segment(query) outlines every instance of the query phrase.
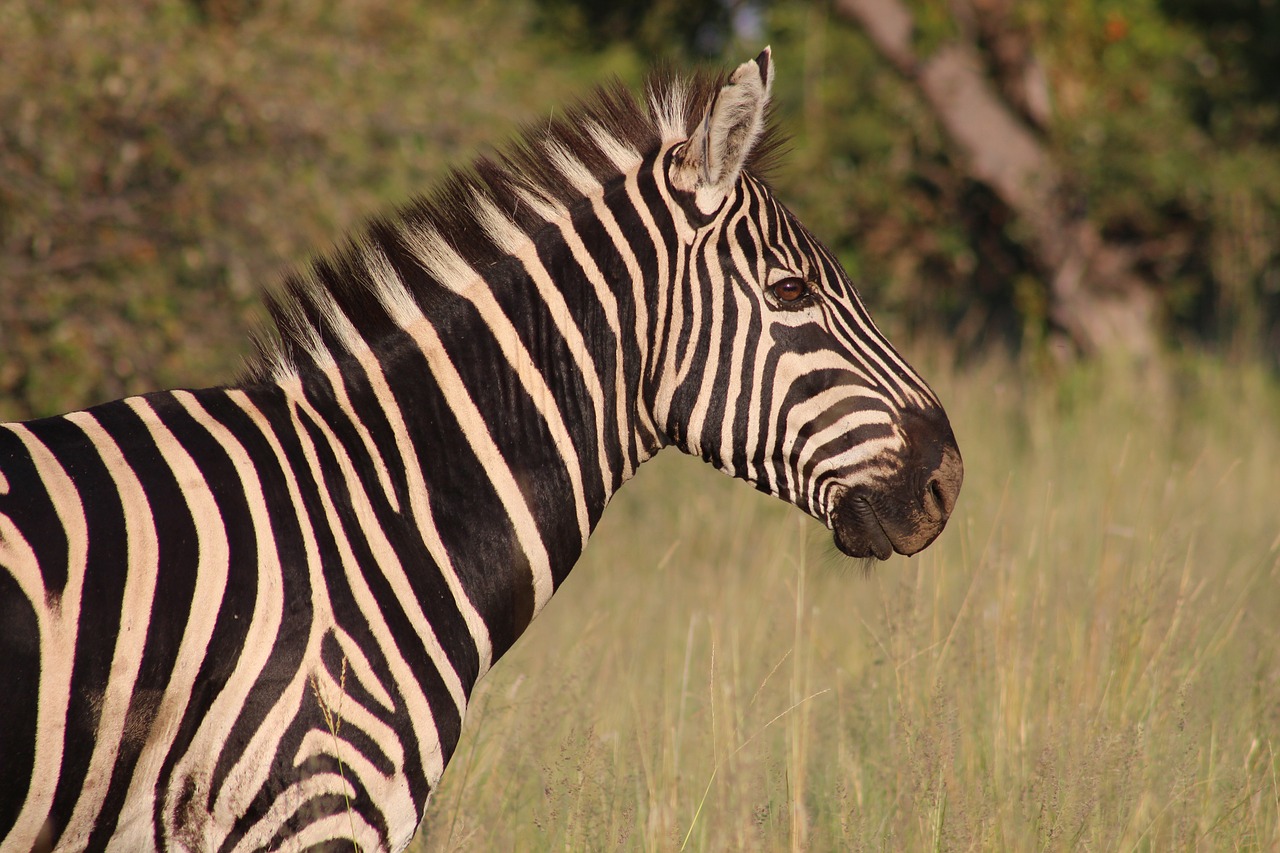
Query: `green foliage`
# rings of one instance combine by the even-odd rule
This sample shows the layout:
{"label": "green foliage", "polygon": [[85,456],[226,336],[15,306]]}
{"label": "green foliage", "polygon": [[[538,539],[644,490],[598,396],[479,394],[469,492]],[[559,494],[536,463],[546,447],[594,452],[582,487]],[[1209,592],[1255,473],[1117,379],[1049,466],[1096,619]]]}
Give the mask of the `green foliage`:
{"label": "green foliage", "polygon": [[[1166,13],[1180,4],[1077,2],[1066,5],[1065,14],[1043,15],[1043,39],[1057,98],[1053,138],[1077,184],[1081,202],[1105,232],[1134,245],[1162,298],[1174,328],[1221,341],[1239,352],[1263,352],[1276,359],[1280,330],[1280,148],[1264,139],[1278,107],[1275,98],[1216,97],[1213,92],[1244,88],[1243,84],[1223,82],[1222,77],[1239,78],[1213,52],[1225,49],[1218,33],[1228,19],[1200,14],[1197,29]],[[1248,64],[1243,48],[1238,62]],[[1206,111],[1206,99],[1217,103]]]}
{"label": "green foliage", "polygon": [[[1025,247],[1021,225],[989,190],[965,178],[936,119],[911,85],[892,72],[860,33],[823,4],[786,0],[763,3],[600,4],[578,0],[542,0],[414,3],[409,0],[153,0],[140,4],[0,1],[0,354],[0,417],[31,417],[155,387],[227,381],[237,370],[262,289],[284,268],[330,245],[364,219],[427,189],[447,168],[612,74],[636,84],[652,59],[711,54],[727,64],[771,41],[780,64],[777,98],[780,120],[794,135],[793,155],[774,179],[784,197],[860,281],[878,318],[893,336],[944,330],[964,354],[1002,342],[1038,349],[1049,339],[1046,274]],[[1037,2],[1019,4],[1005,25],[1026,41],[1046,69],[1054,114],[1042,137],[1069,176],[1070,201],[1130,252],[1161,300],[1172,344],[1203,341],[1238,355],[1280,359],[1280,107],[1275,96],[1276,17],[1273,7],[1177,0]],[[946,3],[918,0],[916,49],[926,54],[960,33]]]}
{"label": "green foliage", "polygon": [[[1091,219],[1105,236],[1126,248],[1163,307],[1170,344],[1209,343],[1241,356],[1280,360],[1280,149],[1272,131],[1278,110],[1275,64],[1255,61],[1276,39],[1269,11],[1262,29],[1246,28],[1244,7],[1214,13],[1206,3],[1073,1],[1017,3],[1006,26],[1026,41],[1045,69],[1054,114],[1040,134],[1068,177],[1069,204]],[[796,132],[794,159],[779,183],[795,208],[854,271],[890,330],[946,329],[963,349],[1003,340],[1041,345],[1047,326],[1046,273],[1027,252],[1021,225],[989,192],[966,181],[937,122],[914,89],[895,75],[856,29],[831,17],[823,6],[782,0],[771,5],[770,36],[781,58],[802,62],[803,75],[779,75],[784,122]],[[912,2],[917,24],[915,47],[924,57],[957,34],[946,3]]]}
{"label": "green foliage", "polygon": [[0,34],[5,70],[0,83],[0,417],[31,417],[158,387],[225,382],[237,372],[263,287],[272,284],[284,266],[330,246],[365,219],[426,190],[445,171],[608,74],[625,68],[608,59],[552,61],[553,44],[529,37],[534,12],[526,6],[489,0],[424,4],[403,0],[193,5],[186,2],[47,4],[31,0],[0,0]]}
{"label": "green foliage", "polygon": [[783,63],[789,57],[795,72],[779,75],[776,94],[781,122],[793,135],[793,153],[775,184],[796,212],[839,256],[875,310],[877,320],[892,336],[949,329],[963,348],[1016,340],[1020,322],[1014,288],[1027,272],[1027,260],[1009,230],[1009,215],[987,190],[966,180],[951,158],[945,136],[911,84],[894,74],[858,30],[837,20],[820,5],[778,2],[772,6],[770,37]]}

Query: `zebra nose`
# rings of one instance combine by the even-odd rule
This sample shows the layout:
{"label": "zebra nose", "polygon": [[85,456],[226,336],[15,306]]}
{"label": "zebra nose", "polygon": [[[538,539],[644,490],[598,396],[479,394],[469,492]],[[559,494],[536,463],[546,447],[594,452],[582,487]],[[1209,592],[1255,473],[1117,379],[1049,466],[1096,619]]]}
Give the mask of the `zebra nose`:
{"label": "zebra nose", "polygon": [[930,544],[942,531],[956,504],[963,481],[963,464],[955,437],[945,412],[939,407],[906,410],[902,414],[902,424],[906,440],[902,478],[898,481],[901,517],[893,520],[891,512],[885,512],[886,522],[896,535],[894,541],[895,550],[905,555],[914,554]]}
{"label": "zebra nose", "polygon": [[940,525],[945,523],[954,508],[963,480],[963,463],[953,438],[943,446],[939,465],[927,481],[923,503],[927,515]]}

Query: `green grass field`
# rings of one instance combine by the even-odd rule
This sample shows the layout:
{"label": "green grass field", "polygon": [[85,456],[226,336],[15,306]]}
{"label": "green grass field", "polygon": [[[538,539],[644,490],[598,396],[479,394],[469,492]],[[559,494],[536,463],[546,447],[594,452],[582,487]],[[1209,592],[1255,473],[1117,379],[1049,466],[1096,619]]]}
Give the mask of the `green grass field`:
{"label": "green grass field", "polygon": [[966,464],[965,488],[946,532],[924,554],[864,567],[837,554],[820,524],[674,451],[666,451],[619,494],[567,585],[477,692],[461,743],[412,849],[897,850],[1274,850],[1280,846],[1280,390],[1263,374],[1198,361],[1145,377],[1098,367],[1073,368],[1050,381],[995,363],[954,375],[922,361],[951,414]]}

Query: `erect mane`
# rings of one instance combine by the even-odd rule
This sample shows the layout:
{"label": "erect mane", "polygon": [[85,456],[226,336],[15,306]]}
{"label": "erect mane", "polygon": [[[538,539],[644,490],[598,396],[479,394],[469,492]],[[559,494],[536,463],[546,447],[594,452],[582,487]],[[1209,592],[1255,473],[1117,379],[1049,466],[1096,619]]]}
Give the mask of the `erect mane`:
{"label": "erect mane", "polygon": [[[664,69],[651,75],[645,83],[646,103],[642,105],[628,88],[616,79],[546,121],[530,124],[501,150],[476,157],[468,167],[454,169],[437,188],[387,216],[374,219],[362,232],[339,248],[286,275],[280,285],[266,294],[266,307],[272,324],[253,335],[256,349],[241,378],[242,382],[276,381],[332,365],[364,342],[373,342],[396,328],[386,309],[388,279],[377,272],[391,255],[410,253],[422,268],[421,275],[401,284],[420,310],[425,310],[433,287],[451,287],[449,271],[480,271],[510,254],[511,250],[584,199],[583,186],[604,184],[632,170],[663,145],[688,137],[727,78],[723,73],[702,72],[685,77]],[[744,166],[758,177],[772,168],[784,140],[771,119]]]}

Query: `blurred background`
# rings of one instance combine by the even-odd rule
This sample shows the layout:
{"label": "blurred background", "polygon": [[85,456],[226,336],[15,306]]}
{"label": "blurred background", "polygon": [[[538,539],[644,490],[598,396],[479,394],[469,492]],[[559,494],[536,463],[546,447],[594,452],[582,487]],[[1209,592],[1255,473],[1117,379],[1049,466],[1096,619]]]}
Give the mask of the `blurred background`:
{"label": "blurred background", "polygon": [[468,0],[161,0],[84,2],[0,1],[0,417],[32,417],[157,387],[224,381],[237,370],[261,287],[374,214],[428,188],[447,168],[613,75],[635,85],[655,63],[731,65],[772,43],[779,65],[776,114],[793,138],[792,153],[773,180],[788,203],[839,254],[892,337],[940,338],[961,358],[994,348],[1036,363],[1121,351],[1145,358],[1189,349],[1280,367],[1280,5],[1272,0],[830,0]]}
{"label": "blurred background", "polygon": [[1280,850],[1280,122],[1280,0],[99,0],[0,0],[0,419],[47,415],[150,389],[227,382],[237,374],[259,315],[259,289],[473,156],[612,76],[636,86],[654,65],[730,67],[772,44],[777,62],[776,115],[793,140],[772,181],[780,195],[847,266],[885,332],[940,393],[967,463],[964,491],[945,533],[927,551],[861,572],[836,555],[821,525],[676,453],[663,454],[614,500],[580,565],[520,642],[476,691],[462,741],[413,849],[880,850]]}

